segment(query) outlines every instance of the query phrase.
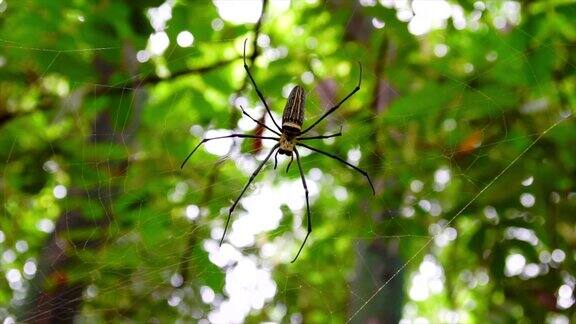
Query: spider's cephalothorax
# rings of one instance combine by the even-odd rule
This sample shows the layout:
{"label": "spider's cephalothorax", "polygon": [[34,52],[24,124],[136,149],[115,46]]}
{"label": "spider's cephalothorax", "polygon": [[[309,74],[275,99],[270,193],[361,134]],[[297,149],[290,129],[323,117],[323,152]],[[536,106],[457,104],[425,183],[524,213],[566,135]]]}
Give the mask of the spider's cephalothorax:
{"label": "spider's cephalothorax", "polygon": [[291,91],[283,113],[282,122],[282,129],[279,148],[279,153],[285,155],[292,156],[293,149],[296,144],[296,139],[301,133],[301,129],[304,117],[305,92],[301,86],[297,85]]}
{"label": "spider's cephalothorax", "polygon": [[[243,114],[278,137],[246,134],[233,134],[203,139],[189,154],[181,164],[182,169],[188,160],[203,143],[213,140],[225,138],[251,138],[278,141],[252,174],[248,182],[230,208],[220,243],[222,244],[228,227],[231,215],[243,195],[256,176],[274,153],[274,169],[277,164],[277,154],[284,154],[296,159],[306,198],[307,233],[292,263],[297,259],[309,236],[312,231],[312,225],[308,195],[308,191],[303,169],[300,160],[300,156],[297,146],[322,154],[342,163],[362,174],[368,181],[375,195],[375,190],[367,173],[363,170],[341,158],[328,152],[315,148],[304,143],[310,140],[326,139],[338,136],[342,133],[314,136],[303,136],[340,107],[343,103],[360,89],[362,74],[362,68],[359,62],[360,73],[357,85],[347,96],[331,107],[312,123],[302,130],[304,115],[305,93],[302,87],[298,85],[293,88],[284,109],[281,128],[275,120],[267,103],[257,85],[246,63],[246,40],[244,46],[244,68],[258,96],[264,105],[267,113],[276,128],[276,130],[249,115],[240,105]],[[289,171],[291,160],[285,172]]]}

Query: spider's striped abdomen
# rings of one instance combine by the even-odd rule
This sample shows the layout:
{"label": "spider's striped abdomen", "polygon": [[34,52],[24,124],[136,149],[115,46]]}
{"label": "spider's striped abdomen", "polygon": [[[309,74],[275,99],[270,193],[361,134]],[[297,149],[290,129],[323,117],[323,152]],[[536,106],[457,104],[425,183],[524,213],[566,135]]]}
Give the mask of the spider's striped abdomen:
{"label": "spider's striped abdomen", "polygon": [[301,129],[303,122],[304,118],[304,114],[305,94],[304,90],[301,86],[297,85],[291,90],[287,103],[284,109],[282,120],[282,126],[283,132],[289,137],[295,137],[300,135]]}

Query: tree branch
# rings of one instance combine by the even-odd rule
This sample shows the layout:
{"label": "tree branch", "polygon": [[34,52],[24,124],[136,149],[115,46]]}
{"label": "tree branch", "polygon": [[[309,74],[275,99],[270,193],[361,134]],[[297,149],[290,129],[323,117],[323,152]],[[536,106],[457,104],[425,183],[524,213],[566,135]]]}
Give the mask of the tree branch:
{"label": "tree branch", "polygon": [[[190,256],[194,247],[198,243],[195,236],[195,231],[190,231],[187,237],[187,245],[181,258],[179,271],[183,279],[183,285],[188,284],[190,279],[191,263],[192,259]],[[259,54],[257,48],[257,41],[264,18],[268,2],[268,0],[263,0],[262,8],[260,16],[254,28],[255,36],[253,42],[253,52],[248,58],[252,66],[253,64]],[[219,174],[219,170],[225,159],[220,158],[212,170],[209,179],[209,183],[202,199],[203,203],[209,201],[212,194],[212,185],[216,180]],[[248,83],[248,78],[245,78],[244,82],[240,88],[236,91],[235,96],[236,96],[245,89]],[[236,118],[237,109],[233,109],[230,118],[233,129]]]}
{"label": "tree branch", "polygon": [[216,62],[206,66],[188,69],[183,70],[172,73],[169,77],[165,78],[160,78],[159,76],[155,75],[141,79],[140,82],[133,82],[132,85],[135,86],[139,86],[151,84],[156,84],[162,81],[174,80],[179,77],[189,75],[206,73],[219,68],[224,67],[242,57],[238,56],[231,59],[224,60]]}
{"label": "tree branch", "polygon": [[[119,94],[128,91],[133,91],[143,86],[157,84],[163,81],[168,81],[176,79],[183,76],[189,75],[206,73],[226,66],[241,58],[241,56],[235,56],[237,57],[216,62],[209,65],[194,68],[186,69],[172,73],[169,77],[164,78],[154,75],[148,77],[137,79],[122,86],[104,85],[106,84],[96,85],[96,91],[90,91],[90,95],[95,96]],[[37,107],[38,109],[23,111],[8,112],[0,115],[0,128],[5,124],[16,118],[32,114],[40,110],[47,110],[57,105],[57,98],[52,96],[50,97],[46,97],[41,100],[42,104]],[[32,85],[40,80],[38,79],[29,85]],[[94,84],[90,84],[90,86],[94,86]]]}

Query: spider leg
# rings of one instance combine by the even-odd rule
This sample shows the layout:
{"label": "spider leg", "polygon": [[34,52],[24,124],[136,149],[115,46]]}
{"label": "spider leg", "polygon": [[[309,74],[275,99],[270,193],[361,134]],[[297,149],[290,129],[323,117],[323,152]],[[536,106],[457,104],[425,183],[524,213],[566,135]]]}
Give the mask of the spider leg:
{"label": "spider leg", "polygon": [[295,262],[302,250],[308,238],[312,231],[312,227],[310,211],[309,202],[309,194],[305,178],[300,161],[300,157],[298,151],[294,147],[294,152],[296,156],[297,163],[305,192],[306,201],[307,215],[307,233],[305,238],[296,255],[292,261],[291,262],[291,263]]}
{"label": "spider leg", "polygon": [[276,169],[277,165],[277,157],[279,153],[279,151],[276,151],[276,154],[274,156],[274,170]]}
{"label": "spider leg", "polygon": [[248,117],[253,121],[259,125],[267,129],[277,135],[280,136],[281,134],[267,126],[263,123],[258,120],[255,119],[247,113],[241,105],[240,106],[242,113]]}
{"label": "spider leg", "polygon": [[272,149],[270,152],[258,167],[252,174],[249,179],[248,183],[245,186],[240,194],[234,202],[232,206],[230,207],[224,231],[222,235],[222,237],[219,244],[221,246],[225,237],[231,216],[232,213],[245,192],[254,179],[258,174],[267,161],[268,161],[274,152],[279,146],[279,144],[276,144]]}
{"label": "spider leg", "polygon": [[189,159],[201,145],[209,141],[218,139],[229,138],[247,138],[264,139],[279,140],[278,138],[272,137],[260,136],[244,134],[230,134],[232,135],[221,136],[210,138],[206,138],[201,141],[189,154],[182,163],[180,168],[182,169]]}
{"label": "spider leg", "polygon": [[295,156],[291,155],[291,159],[288,164],[286,169],[286,173],[288,173],[290,167],[294,159],[294,157]]}
{"label": "spider leg", "polygon": [[338,133],[332,134],[319,136],[305,137],[299,137],[298,140],[307,140],[320,139],[324,139],[336,137],[340,136],[343,134],[340,132]]}
{"label": "spider leg", "polygon": [[332,107],[317,120],[311,125],[301,132],[301,134],[304,134],[310,130],[323,120],[325,118],[329,115],[333,113],[335,111],[348,99],[358,91],[359,91],[361,85],[362,75],[362,67],[360,63],[361,62],[358,62],[360,69],[360,73],[358,83],[356,87],[343,99],[336,105]]}
{"label": "spider leg", "polygon": [[329,153],[302,143],[299,143],[296,145],[301,146],[316,152],[319,153],[323,154],[336,160],[352,168],[360,173],[365,176],[369,183],[372,189],[374,196],[375,194],[375,190],[372,182],[367,172],[349,163],[341,158]]}
{"label": "spider leg", "polygon": [[264,105],[270,117],[275,125],[281,132],[281,128],[272,116],[271,111],[261,92],[257,86],[255,81],[250,71],[246,62],[246,45],[247,39],[245,39],[244,43],[243,60],[244,68],[246,71],[251,81],[258,96]]}

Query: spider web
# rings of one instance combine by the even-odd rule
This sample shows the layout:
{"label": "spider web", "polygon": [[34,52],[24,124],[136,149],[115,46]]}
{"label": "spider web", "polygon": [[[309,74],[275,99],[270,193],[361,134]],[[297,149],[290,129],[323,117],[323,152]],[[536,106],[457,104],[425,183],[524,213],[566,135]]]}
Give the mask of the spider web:
{"label": "spider web", "polygon": [[[113,297],[116,291],[133,290],[136,294],[165,302],[182,316],[211,322],[242,321],[253,312],[265,312],[271,320],[297,322],[301,319],[298,310],[287,309],[294,290],[311,290],[318,296],[330,296],[304,275],[306,267],[295,270],[280,269],[286,279],[273,278],[282,264],[290,260],[304,236],[305,202],[300,180],[293,171],[290,176],[284,176],[285,160],[281,160],[277,171],[271,171],[270,162],[247,192],[232,219],[225,244],[219,248],[217,243],[222,232],[229,201],[239,194],[244,180],[255,168],[273,144],[263,141],[261,149],[243,150],[239,140],[222,144],[206,145],[205,151],[221,157],[217,164],[225,175],[202,187],[192,187],[190,183],[199,184],[198,178],[191,182],[178,175],[179,161],[170,160],[145,173],[174,179],[170,187],[161,188],[167,192],[165,199],[174,204],[156,210],[154,215],[138,214],[150,200],[138,185],[139,170],[123,172],[90,185],[98,191],[87,190],[87,201],[106,212],[99,219],[107,219],[110,234],[100,243],[102,251],[98,257],[85,256],[98,233],[90,233],[79,242],[69,239],[68,243],[73,255],[84,261],[91,271],[79,272],[80,280],[92,281],[74,301],[83,300],[82,317],[102,318],[108,311],[127,319],[136,314],[123,314],[120,310],[103,308],[102,296]],[[493,147],[512,142],[523,144],[523,148],[485,183],[478,183],[468,176],[474,164],[463,170],[449,162],[458,151],[456,146],[444,154],[416,158],[412,163],[433,159],[445,159],[452,178],[463,178],[473,189],[472,197],[460,208],[446,217],[447,221],[438,225],[435,233],[381,233],[371,227],[355,238],[361,245],[375,239],[383,239],[415,242],[420,246],[384,282],[376,285],[369,295],[358,295],[351,286],[346,286],[359,301],[346,320],[353,321],[400,274],[424,255],[435,257],[429,248],[450,229],[456,219],[491,188],[552,130],[570,118],[571,114],[560,116],[550,111],[550,123],[538,133],[522,138],[504,134],[502,140],[481,145],[471,154],[479,159]],[[83,145],[79,166],[83,175],[100,166],[111,175],[118,171],[116,155],[119,146],[136,163],[146,158],[138,147],[144,139],[134,132],[134,123],[128,117],[108,130],[81,134],[85,138],[112,140],[98,147],[89,142]],[[318,215],[326,216],[327,211],[314,204],[334,186],[334,196],[344,205],[341,214],[353,223],[358,214],[357,207],[345,204],[353,193],[332,177],[331,172],[347,172],[356,178],[362,176],[331,161],[335,168],[328,170],[317,167],[320,160],[326,158],[301,150],[302,164],[308,182],[313,220],[320,221]],[[372,140],[371,124],[379,117],[368,117],[363,120],[347,120],[344,114],[334,114],[325,122],[335,133],[342,124],[344,137],[324,141],[325,146],[336,141],[347,143],[350,148],[347,159],[365,167],[362,144]],[[116,120],[120,120],[121,110],[135,111],[142,108],[142,91],[129,80],[111,85],[70,80],[70,96],[85,94],[95,100],[99,91],[121,91],[121,96],[116,105]],[[25,302],[22,294],[38,274],[30,269],[18,270],[19,280],[13,280],[16,258],[24,266],[40,262],[16,244],[24,239],[17,241],[13,248],[3,248],[3,272],[14,294],[12,302]],[[64,54],[81,56],[85,53],[117,51],[117,47],[66,49],[39,48],[11,40],[0,40],[2,50],[40,53],[51,58],[39,79],[44,80],[52,76],[52,67]],[[180,271],[183,264],[192,265],[205,263],[206,255],[194,251],[186,255],[174,242],[188,242],[193,250],[205,250],[213,267],[192,269],[196,277],[217,277],[225,273],[226,296],[206,284],[196,287],[182,285],[187,280]],[[190,141],[196,141],[199,136],[216,134],[208,128],[196,125],[189,129],[170,129],[171,115],[167,115],[156,123],[164,125],[159,137],[160,148],[149,146],[149,150],[172,151],[170,137],[174,132],[191,133]],[[432,183],[412,180],[413,190],[420,198],[402,205],[404,215],[394,215],[387,222],[398,224],[416,208],[431,210],[422,202],[436,194]],[[107,209],[110,200],[120,200],[124,197],[136,197],[128,200],[137,207],[126,211],[127,217],[136,217],[135,228],[125,230],[122,218]],[[142,258],[169,260],[162,263],[147,263],[148,268],[131,265],[124,269],[113,264],[113,258],[101,258],[108,252],[129,260],[131,252]],[[138,242],[136,236],[143,233],[154,237],[154,227],[164,222],[185,229],[175,230],[164,240]],[[325,105],[316,98],[316,79],[309,87],[307,123],[321,115]],[[51,194],[55,204],[74,195],[73,188],[55,182]],[[213,170],[215,161],[207,153],[191,161],[195,170]],[[247,111],[262,117],[263,109],[240,93],[233,104],[246,103]],[[40,231],[53,232],[57,221],[55,215],[39,218],[36,225]],[[416,118],[427,112],[391,115],[399,126],[409,128],[411,118]],[[335,80],[340,95],[353,88],[356,74],[351,72],[348,81]],[[485,102],[496,103],[496,98],[450,78],[456,88],[463,87],[476,92]],[[388,161],[385,156],[376,156],[375,164],[384,165],[385,173],[392,172],[401,161]],[[44,168],[50,173],[78,166],[59,165],[56,160],[43,161]],[[483,132],[493,123],[507,123],[502,110],[497,112],[490,122],[479,127]],[[115,278],[110,285],[98,284],[99,270]],[[315,254],[314,243],[319,232],[313,233],[303,253]],[[380,76],[365,68],[363,82],[368,85]],[[244,116],[234,128],[244,132],[253,130]],[[263,232],[274,236],[274,243],[260,243]],[[334,315],[342,312],[325,299],[325,307]],[[13,315],[7,307],[0,314],[9,322]],[[6,163],[12,161],[12,151],[18,143],[14,138]],[[82,112],[75,110],[72,101],[70,111],[80,121]],[[182,60],[166,52],[166,60],[170,62]],[[45,311],[25,320],[42,320]],[[389,85],[395,84],[395,75],[386,74]],[[64,203],[61,212],[74,212],[73,208]],[[102,153],[108,159],[104,162],[92,158]],[[142,287],[132,287],[135,276],[141,281]],[[221,206],[221,211],[216,213],[205,206]],[[515,59],[530,62],[520,51]],[[292,214],[293,222],[284,222],[285,214]],[[279,102],[275,102],[275,117],[278,121]],[[133,78],[144,78],[154,73],[150,71]],[[113,246],[122,246],[118,251],[105,251]],[[151,157],[159,162],[165,160],[160,155]],[[208,233],[208,237],[196,237],[196,233]],[[331,264],[343,272],[350,269]],[[373,275],[373,269],[366,266],[365,271]],[[320,61],[330,61],[328,57],[319,56]],[[230,187],[230,193],[216,189]],[[193,308],[186,303],[202,304]],[[257,66],[252,69],[258,79]],[[51,154],[60,154],[51,147]],[[168,102],[175,102],[177,98],[173,96]],[[10,201],[6,193],[2,200]],[[59,122],[60,113],[53,122]],[[70,238],[77,233],[68,232]],[[322,264],[309,267],[326,267]]]}
{"label": "spider web", "polygon": [[[374,283],[374,291],[366,296],[357,296],[359,303],[355,305],[346,322],[353,322],[375,299],[393,281],[410,265],[420,258],[423,260],[419,267],[420,271],[414,271],[411,275],[411,279],[415,279],[414,273],[433,272],[429,267],[423,270],[425,263],[437,265],[437,273],[432,276],[443,277],[443,266],[438,264],[437,257],[441,252],[432,250],[431,246],[435,245],[441,249],[452,241],[456,239],[456,231],[451,226],[458,217],[467,212],[471,205],[478,201],[481,196],[500,180],[508,172],[537,144],[551,131],[567,120],[572,118],[572,112],[562,112],[558,115],[550,118],[550,125],[541,132],[530,135],[529,140],[520,153],[511,160],[492,178],[485,184],[475,182],[466,175],[466,171],[473,167],[477,159],[488,153],[473,153],[477,158],[468,168],[463,170],[449,162],[449,170],[460,172],[451,177],[462,177],[474,187],[473,197],[460,208],[448,213],[447,221],[440,221],[435,229],[430,231],[430,237],[407,234],[408,235],[397,235],[381,236],[374,233],[376,238],[409,239],[407,238],[423,239],[424,243],[406,261],[402,262],[392,274],[386,277],[383,283],[379,284],[368,265],[364,264],[366,272],[370,273]],[[489,95],[445,74],[442,74],[458,87],[462,86],[476,92],[487,102],[492,103],[500,109],[499,114],[504,115],[504,110],[498,102]],[[446,311],[435,319],[444,322],[452,322],[456,323],[467,319],[457,312]],[[526,63],[538,88],[541,86],[534,72],[529,59],[525,54],[510,45],[510,49],[516,53],[515,58]],[[442,191],[435,188],[427,192],[422,190],[423,185],[421,181],[412,182],[410,188],[413,193],[418,193],[424,199],[433,196],[433,192]],[[427,322],[425,319],[416,315],[414,304],[409,302],[405,307],[403,314],[405,319]],[[478,145],[479,150],[493,146],[497,146],[510,141],[516,141],[526,139],[515,137],[509,138],[508,130],[505,126],[504,140]],[[404,205],[404,217],[410,217],[413,212],[413,208],[425,200],[415,201]],[[459,153],[459,148],[453,147],[446,155],[442,156],[445,160],[450,161]],[[387,87],[395,83],[394,75],[387,75]],[[490,72],[490,68],[476,75],[472,78],[475,80]],[[399,120],[405,120],[412,117],[419,117],[413,114],[408,116],[399,115]],[[360,1],[361,5],[369,6],[374,5],[371,1]],[[414,288],[423,281],[412,280],[411,286]],[[446,239],[447,230],[454,230],[451,238]],[[492,121],[482,127],[482,133],[495,121]],[[389,168],[393,170],[394,166],[390,164]],[[566,319],[559,317],[559,322]],[[551,46],[551,44],[545,44],[541,46]],[[421,208],[426,210],[425,206],[420,205]],[[420,300],[412,297],[412,301]],[[378,76],[372,74],[373,77],[378,78]],[[423,253],[428,253],[424,258]],[[439,179],[435,179],[437,185]],[[432,291],[429,295],[435,295]],[[513,27],[522,30],[517,26]],[[503,123],[507,122],[503,119]]]}

